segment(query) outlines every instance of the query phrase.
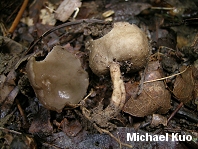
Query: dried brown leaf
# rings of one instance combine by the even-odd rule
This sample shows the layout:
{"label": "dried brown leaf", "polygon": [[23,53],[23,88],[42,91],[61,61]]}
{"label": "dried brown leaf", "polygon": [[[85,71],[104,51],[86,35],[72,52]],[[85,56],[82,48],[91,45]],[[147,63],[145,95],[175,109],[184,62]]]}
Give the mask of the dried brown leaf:
{"label": "dried brown leaf", "polygon": [[157,114],[153,114],[152,119],[151,125],[153,126],[157,126],[161,124],[164,126],[167,126],[167,118],[161,115]]}
{"label": "dried brown leaf", "polygon": [[39,135],[47,134],[51,134],[53,130],[53,128],[50,121],[50,114],[48,110],[44,108],[41,108],[39,112],[34,116],[33,120],[29,129],[29,133],[34,134],[41,134]]}
{"label": "dried brown leaf", "polygon": [[16,72],[12,70],[11,70],[7,76],[7,77],[3,75],[0,75],[0,101],[1,107],[0,111],[1,115],[0,117],[2,118],[6,116],[8,113],[13,104],[15,98],[18,94],[19,90],[18,86],[15,86]]}
{"label": "dried brown leaf", "polygon": [[0,51],[1,49],[0,56],[0,74],[5,74],[10,72],[16,64],[21,57],[21,55],[26,48],[17,42],[9,38],[0,36]]}
{"label": "dried brown leaf", "polygon": [[[178,100],[184,103],[186,103],[190,101],[190,99],[191,101],[193,97],[194,83],[195,85],[194,80],[192,73],[192,67],[189,67],[185,72],[180,75],[179,74],[176,78],[176,80],[174,84],[173,94],[175,95]],[[180,72],[184,70],[186,67],[187,66],[183,66],[180,68]]]}
{"label": "dried brown leaf", "polygon": [[73,136],[75,136],[81,131],[82,127],[82,126],[78,120],[71,121],[69,122],[65,117],[61,122],[61,126],[63,130],[63,132],[64,132],[69,136],[75,137]]}
{"label": "dried brown leaf", "polygon": [[[164,114],[165,113],[169,110],[170,106],[170,94],[168,90],[166,90],[165,86],[163,81],[158,81],[150,83],[145,83],[143,86],[143,90],[142,92],[136,99],[132,97],[128,100],[124,107],[123,111],[137,117],[143,117],[157,112],[158,113]],[[159,68],[160,68],[160,65],[158,61],[152,61],[154,62],[149,62],[147,69],[145,73],[145,81],[147,81],[161,78],[163,76],[162,75]]]}
{"label": "dried brown leaf", "polygon": [[198,110],[198,80],[195,80],[195,85],[194,92],[193,96],[195,100],[194,102],[197,106],[197,112]]}
{"label": "dried brown leaf", "polygon": [[72,14],[75,10],[76,8],[81,7],[82,2],[79,0],[64,0],[60,5],[56,11],[55,12],[55,18],[63,22],[67,21],[68,19]]}
{"label": "dried brown leaf", "polygon": [[119,1],[119,2],[115,4],[112,1],[112,6],[109,7],[109,9],[114,11],[115,12],[114,16],[114,20],[119,21],[127,20],[128,19],[135,16],[136,15],[140,14],[142,11],[151,7],[151,5],[147,3],[136,2],[126,1]]}

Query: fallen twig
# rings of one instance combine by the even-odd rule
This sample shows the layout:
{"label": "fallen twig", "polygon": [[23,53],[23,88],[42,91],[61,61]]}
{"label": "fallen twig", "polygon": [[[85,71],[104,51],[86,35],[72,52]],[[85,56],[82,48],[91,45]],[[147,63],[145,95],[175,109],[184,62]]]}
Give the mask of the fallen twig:
{"label": "fallen twig", "polygon": [[144,83],[149,83],[153,82],[160,81],[170,78],[174,77],[175,76],[179,75],[185,72],[190,66],[188,66],[184,69],[186,70],[181,71],[183,72],[178,73],[165,77],[157,79],[146,81],[142,83],[146,84]]}
{"label": "fallen twig", "polygon": [[11,130],[6,128],[0,127],[0,130],[3,130],[8,132],[17,134],[21,135],[23,133],[19,132],[15,131],[16,130]]}
{"label": "fallen twig", "polygon": [[68,26],[80,24],[85,23],[93,23],[102,24],[106,24],[110,23],[102,20],[94,19],[82,19],[84,20],[79,20],[71,22],[64,23],[53,28],[48,30],[40,36],[37,40],[32,43],[28,49],[29,50],[27,50],[23,53],[21,58],[17,63],[15,66],[15,69],[17,69],[21,62],[21,61],[28,52],[39,42],[45,37],[51,33],[57,30]]}
{"label": "fallen twig", "polygon": [[16,101],[18,109],[22,117],[23,121],[24,126],[26,124],[27,124],[26,116],[23,109],[22,108],[18,99],[14,100]]}
{"label": "fallen twig", "polygon": [[29,0],[24,0],[24,1],[17,15],[10,28],[8,32],[11,34],[13,33],[16,28],[16,27],[18,24],[20,20],[25,9],[27,5]]}
{"label": "fallen twig", "polygon": [[183,102],[181,102],[177,107],[171,114],[167,121],[167,123],[171,120],[176,113],[180,110],[183,105]]}

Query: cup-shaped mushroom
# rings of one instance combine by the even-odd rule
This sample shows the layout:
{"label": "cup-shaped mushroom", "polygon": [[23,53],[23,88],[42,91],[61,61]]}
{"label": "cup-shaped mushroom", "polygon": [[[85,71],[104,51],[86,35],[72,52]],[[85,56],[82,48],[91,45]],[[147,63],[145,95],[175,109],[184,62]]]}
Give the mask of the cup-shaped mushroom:
{"label": "cup-shaped mushroom", "polygon": [[34,57],[30,58],[28,62],[26,67],[29,80],[34,90],[36,95],[39,100],[43,105],[45,107],[50,110],[55,110],[53,111],[61,112],[63,108],[67,105],[71,106],[79,103],[80,101],[86,94],[89,83],[88,74],[81,66],[80,60],[76,58],[73,54],[69,52],[61,46],[56,46],[51,50],[43,61],[36,61]]}
{"label": "cup-shaped mushroom", "polygon": [[106,74],[109,70],[109,68],[108,68],[113,61],[122,62],[127,62],[129,69],[130,70],[135,71],[139,70],[145,66],[150,49],[149,44],[147,37],[143,31],[135,25],[133,23],[132,25],[126,22],[117,22],[116,24],[115,22],[113,29],[107,34],[101,38],[92,41],[91,40],[88,48],[90,51],[89,59],[89,63],[90,67],[94,73],[98,75],[102,75]]}

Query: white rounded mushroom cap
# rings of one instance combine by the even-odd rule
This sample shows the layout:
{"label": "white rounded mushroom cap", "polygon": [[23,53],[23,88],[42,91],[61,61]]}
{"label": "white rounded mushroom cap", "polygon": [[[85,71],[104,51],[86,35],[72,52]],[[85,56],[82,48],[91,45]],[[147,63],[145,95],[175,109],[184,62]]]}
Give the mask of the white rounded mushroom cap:
{"label": "white rounded mushroom cap", "polygon": [[106,74],[109,70],[109,68],[108,68],[113,61],[121,62],[125,61],[129,62],[131,66],[130,69],[134,71],[138,70],[144,67],[147,61],[147,59],[150,50],[148,41],[147,37],[143,31],[135,25],[133,23],[132,25],[126,22],[118,22],[114,24],[114,28],[107,34],[101,38],[90,42],[90,46],[87,48],[90,50],[89,61],[89,65],[92,70],[95,74],[100,75]]}

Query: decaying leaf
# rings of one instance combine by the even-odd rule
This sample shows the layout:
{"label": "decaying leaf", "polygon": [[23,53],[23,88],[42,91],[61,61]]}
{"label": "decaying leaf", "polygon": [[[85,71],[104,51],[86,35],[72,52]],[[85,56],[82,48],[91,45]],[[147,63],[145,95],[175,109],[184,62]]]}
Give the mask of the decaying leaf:
{"label": "decaying leaf", "polygon": [[198,109],[198,80],[195,80],[195,85],[194,92],[193,96],[195,100],[194,102],[197,106],[197,111]]}
{"label": "decaying leaf", "polygon": [[82,129],[82,126],[78,120],[74,120],[70,122],[65,118],[61,121],[61,126],[63,130],[63,132],[65,132],[68,136],[72,136],[73,137],[77,135]]}
{"label": "decaying leaf", "polygon": [[5,117],[8,113],[10,109],[13,104],[15,98],[18,94],[19,90],[18,86],[15,86],[16,72],[12,70],[11,70],[7,76],[7,77],[2,74],[1,76],[0,74],[0,102],[1,106],[0,113],[1,115],[0,116],[1,118]]}
{"label": "decaying leaf", "polygon": [[[135,16],[136,15],[140,14],[143,10],[147,9],[152,6],[151,5],[147,3],[136,2],[126,1],[116,1],[116,4],[112,4],[113,5],[109,8],[115,12],[114,16],[114,20],[118,21],[127,20],[127,18],[131,18]],[[111,2],[113,3],[113,1]]]}
{"label": "decaying leaf", "polygon": [[193,74],[194,80],[195,78],[194,87],[194,91],[193,98],[196,100],[194,102],[197,106],[197,111],[198,109],[198,60],[196,60],[193,65],[192,68]]}
{"label": "decaying leaf", "polygon": [[50,115],[49,110],[45,109],[46,108],[41,108],[39,111],[34,117],[29,129],[29,133],[34,134],[41,134],[39,135],[47,134],[51,134],[53,132],[53,128],[50,121]]}
{"label": "decaying leaf", "polygon": [[56,11],[55,16],[55,18],[63,22],[65,22],[72,14],[76,8],[81,7],[82,2],[79,0],[64,0],[60,5]]}
{"label": "decaying leaf", "polygon": [[167,126],[167,118],[161,115],[157,114],[153,114],[152,116],[152,120],[151,125],[153,126],[157,126],[161,124],[164,126]]}
{"label": "decaying leaf", "polygon": [[[156,82],[146,83],[144,84],[142,93],[138,96],[136,98],[132,97],[127,101],[123,109],[123,111],[137,117],[143,117],[157,112],[158,113],[164,114],[165,113],[169,110],[170,106],[170,94],[168,90],[166,90],[165,86],[163,81],[154,81]],[[150,61],[148,65],[145,74],[145,81],[147,81],[157,79],[162,77],[160,70],[161,65],[160,67],[159,61]]]}
{"label": "decaying leaf", "polygon": [[[185,72],[180,75],[179,74],[176,78],[176,80],[174,84],[173,94],[175,95],[178,100],[184,103],[186,103],[190,101],[191,99],[192,101],[193,96],[194,84],[194,80],[192,72],[192,67],[189,67]],[[182,66],[180,69],[180,72],[184,70],[185,70],[186,66]]]}
{"label": "decaying leaf", "polygon": [[44,8],[40,10],[40,13],[39,18],[41,19],[41,23],[44,24],[55,25],[56,21],[55,17],[53,13],[53,9],[55,9],[55,6],[49,2],[45,3],[48,5],[48,8]]}
{"label": "decaying leaf", "polygon": [[[121,145],[117,143],[114,139],[109,136],[105,134],[91,134],[86,131],[82,131],[75,137],[71,137],[67,136],[64,132],[54,133],[46,138],[47,142],[50,142],[50,144],[44,143],[46,144],[42,144],[47,148],[54,149],[55,147],[58,148],[81,149],[89,148],[94,149],[110,149],[108,148],[118,149],[122,148],[123,149],[130,149],[127,147],[121,146]],[[180,141],[173,141],[172,142],[171,137],[168,136],[168,141],[134,141],[133,138],[131,142],[127,140],[127,136],[126,134],[130,132],[131,134],[135,133],[136,134],[143,135],[145,136],[147,132],[139,129],[137,130],[133,128],[127,127],[118,127],[115,131],[111,132],[114,133],[112,134],[119,137],[120,141],[131,144],[132,145],[134,149],[141,149],[148,148],[163,149],[167,148],[176,149],[186,149],[186,145],[185,147]],[[150,135],[154,135],[155,134],[149,133]]]}
{"label": "decaying leaf", "polygon": [[32,137],[25,134],[22,135],[14,137],[10,145],[10,149],[18,148],[25,149],[25,148],[30,149],[37,149],[37,145],[34,139],[33,137],[32,139]]}
{"label": "decaying leaf", "polygon": [[12,68],[13,70],[13,68],[20,58],[21,58],[21,54],[26,50],[26,48],[17,42],[6,37],[0,36],[0,74],[1,74],[5,73],[3,74],[9,73]]}

